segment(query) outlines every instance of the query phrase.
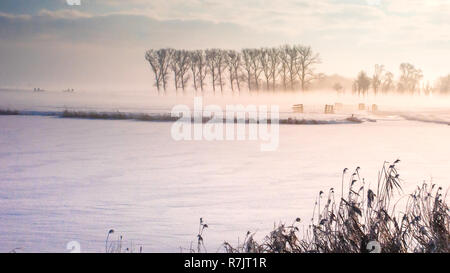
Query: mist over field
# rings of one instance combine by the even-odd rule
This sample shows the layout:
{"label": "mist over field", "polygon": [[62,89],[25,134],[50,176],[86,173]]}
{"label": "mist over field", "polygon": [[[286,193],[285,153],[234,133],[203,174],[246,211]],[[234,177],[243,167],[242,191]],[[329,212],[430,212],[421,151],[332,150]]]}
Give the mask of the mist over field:
{"label": "mist over field", "polygon": [[[450,186],[449,160],[450,148],[450,62],[448,29],[450,8],[448,1],[361,1],[180,1],[176,0],[128,1],[81,0],[81,5],[70,5],[65,1],[49,0],[43,1],[5,0],[0,2],[0,252],[69,252],[74,250],[87,252],[365,252],[368,241],[379,243],[383,252],[448,252],[449,224],[447,193]],[[224,119],[229,106],[240,108],[228,119]],[[267,143],[274,144],[268,151],[260,148]],[[245,129],[239,134],[238,124]]]}
{"label": "mist over field", "polygon": [[[334,114],[350,115],[352,114],[359,115],[376,114],[369,111],[358,111],[358,104],[365,103],[365,110],[370,110],[373,103],[378,106],[378,115],[398,115],[406,114],[419,117],[428,115],[432,121],[433,114],[437,120],[444,120],[448,121],[450,100],[448,96],[437,95],[431,96],[418,95],[414,96],[392,94],[388,95],[360,97],[349,94],[338,94],[333,90],[323,90],[304,92],[294,92],[272,93],[262,92],[258,94],[245,92],[240,95],[233,95],[229,89],[225,94],[214,96],[211,91],[202,96],[204,105],[220,105],[225,111],[226,105],[264,105],[269,106],[274,105],[279,106],[281,113],[288,116],[294,116],[299,114],[294,113],[292,108],[293,104],[304,104],[304,114],[308,114],[332,118],[335,115],[324,115],[324,105],[329,104],[341,103],[345,107]],[[175,105],[188,105],[193,111],[194,91],[190,90],[186,95],[176,95],[174,90],[165,96],[159,96],[154,87],[147,90],[140,91],[128,90],[117,91],[97,90],[78,90],[72,94],[55,90],[50,90],[40,93],[36,93],[29,90],[0,90],[0,108],[5,109],[40,112],[72,110],[98,111],[115,112],[113,111],[136,113],[169,113]]]}

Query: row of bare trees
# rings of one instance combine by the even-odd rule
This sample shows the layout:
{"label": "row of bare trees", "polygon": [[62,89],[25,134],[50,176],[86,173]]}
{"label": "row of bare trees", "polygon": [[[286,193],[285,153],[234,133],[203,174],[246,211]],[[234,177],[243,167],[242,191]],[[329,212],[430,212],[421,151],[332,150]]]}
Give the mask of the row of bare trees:
{"label": "row of bare trees", "polygon": [[294,45],[295,46],[285,45],[280,47],[236,50],[213,49],[199,50],[180,50],[169,48],[147,50],[145,58],[149,63],[154,74],[155,84],[159,94],[163,90],[165,94],[169,85],[169,80],[173,80],[173,85],[176,91],[180,89],[185,92],[191,80],[194,90],[204,92],[207,86],[211,88],[215,94],[218,89],[222,94],[227,86],[234,92],[242,90],[244,86],[249,90],[265,90],[269,91],[284,90],[306,90],[312,81],[318,78],[319,74],[314,73],[315,65],[320,62],[319,55],[314,53],[310,46]]}
{"label": "row of bare trees", "polygon": [[[374,95],[378,95],[380,92],[384,94],[395,91],[399,93],[408,93],[413,94],[419,92],[421,89],[420,83],[423,77],[422,70],[415,68],[412,64],[406,63],[402,63],[400,66],[400,76],[396,84],[395,81],[393,72],[386,71],[383,65],[375,65],[374,69],[374,73],[372,77],[368,76],[366,72],[362,71],[357,75],[357,77],[353,83],[353,94],[363,95],[363,96],[368,94],[370,88],[372,88]],[[426,92],[429,87],[423,86],[422,89]]]}

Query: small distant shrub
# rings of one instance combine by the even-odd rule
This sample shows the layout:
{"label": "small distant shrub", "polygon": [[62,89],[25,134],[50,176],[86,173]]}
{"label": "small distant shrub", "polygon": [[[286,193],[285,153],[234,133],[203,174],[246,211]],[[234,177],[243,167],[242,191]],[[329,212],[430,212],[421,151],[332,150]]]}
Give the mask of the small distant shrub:
{"label": "small distant shrub", "polygon": [[347,118],[346,120],[354,123],[360,123],[364,122],[362,120],[358,118],[353,115],[352,116]]}

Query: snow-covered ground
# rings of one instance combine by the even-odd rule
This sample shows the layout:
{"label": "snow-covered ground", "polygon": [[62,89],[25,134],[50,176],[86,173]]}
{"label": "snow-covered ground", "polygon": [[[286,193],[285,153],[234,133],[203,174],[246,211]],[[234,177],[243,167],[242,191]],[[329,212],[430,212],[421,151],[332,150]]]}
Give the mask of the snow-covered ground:
{"label": "snow-covered ground", "polygon": [[[210,252],[215,252],[224,240],[237,243],[238,237],[242,240],[248,230],[255,231],[262,237],[277,222],[291,222],[299,216],[305,226],[309,224],[315,199],[319,191],[339,186],[343,168],[361,167],[361,173],[371,185],[376,183],[377,172],[385,160],[401,159],[399,166],[405,194],[425,180],[432,180],[446,189],[450,186],[449,157],[450,128],[447,124],[406,120],[397,114],[388,113],[377,117],[377,121],[357,124],[303,125],[280,125],[280,146],[275,152],[262,152],[258,141],[174,141],[170,134],[171,122],[155,122],[67,119],[41,116],[0,116],[0,252],[6,252],[18,247],[27,252],[66,251],[66,244],[71,241],[79,241],[82,251],[104,251],[107,230],[115,229],[114,237],[123,234],[126,247],[143,245],[144,251],[179,252],[181,247],[189,247],[192,240],[195,244],[199,218],[203,217],[209,225],[204,237],[206,246]],[[0,93],[0,107],[21,110],[47,111],[68,107],[76,109],[89,108],[97,110],[145,111],[156,107],[169,108],[172,104],[181,102],[179,98],[166,98],[166,105],[160,101],[146,101],[132,96],[126,103],[121,98],[100,100],[100,95],[90,101],[65,99],[66,93],[45,98],[49,94],[17,93],[6,91]],[[442,104],[431,114],[446,119],[448,115]],[[345,115],[353,113],[351,108]]]}

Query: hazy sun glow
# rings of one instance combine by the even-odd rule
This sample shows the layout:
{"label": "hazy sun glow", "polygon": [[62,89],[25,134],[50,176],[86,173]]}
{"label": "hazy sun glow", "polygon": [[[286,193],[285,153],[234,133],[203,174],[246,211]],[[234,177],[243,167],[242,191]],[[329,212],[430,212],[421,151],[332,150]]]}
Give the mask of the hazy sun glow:
{"label": "hazy sun glow", "polygon": [[8,87],[44,85],[62,88],[66,86],[93,87],[112,89],[131,85],[142,88],[151,84],[147,65],[142,58],[145,50],[151,48],[169,47],[190,49],[215,47],[239,49],[248,47],[277,46],[285,43],[310,45],[321,55],[322,63],[318,67],[319,72],[354,77],[362,69],[372,74],[374,64],[383,64],[388,70],[397,74],[400,63],[409,62],[423,70],[425,81],[434,82],[437,78],[449,74],[450,55],[446,51],[450,45],[450,2],[445,0],[426,1],[416,0],[400,0],[392,1],[378,0],[262,1],[219,1],[137,0],[131,1],[81,0],[81,6],[69,6],[64,0],[28,1],[6,0],[0,2],[0,56],[2,63],[0,70],[0,87]]}

